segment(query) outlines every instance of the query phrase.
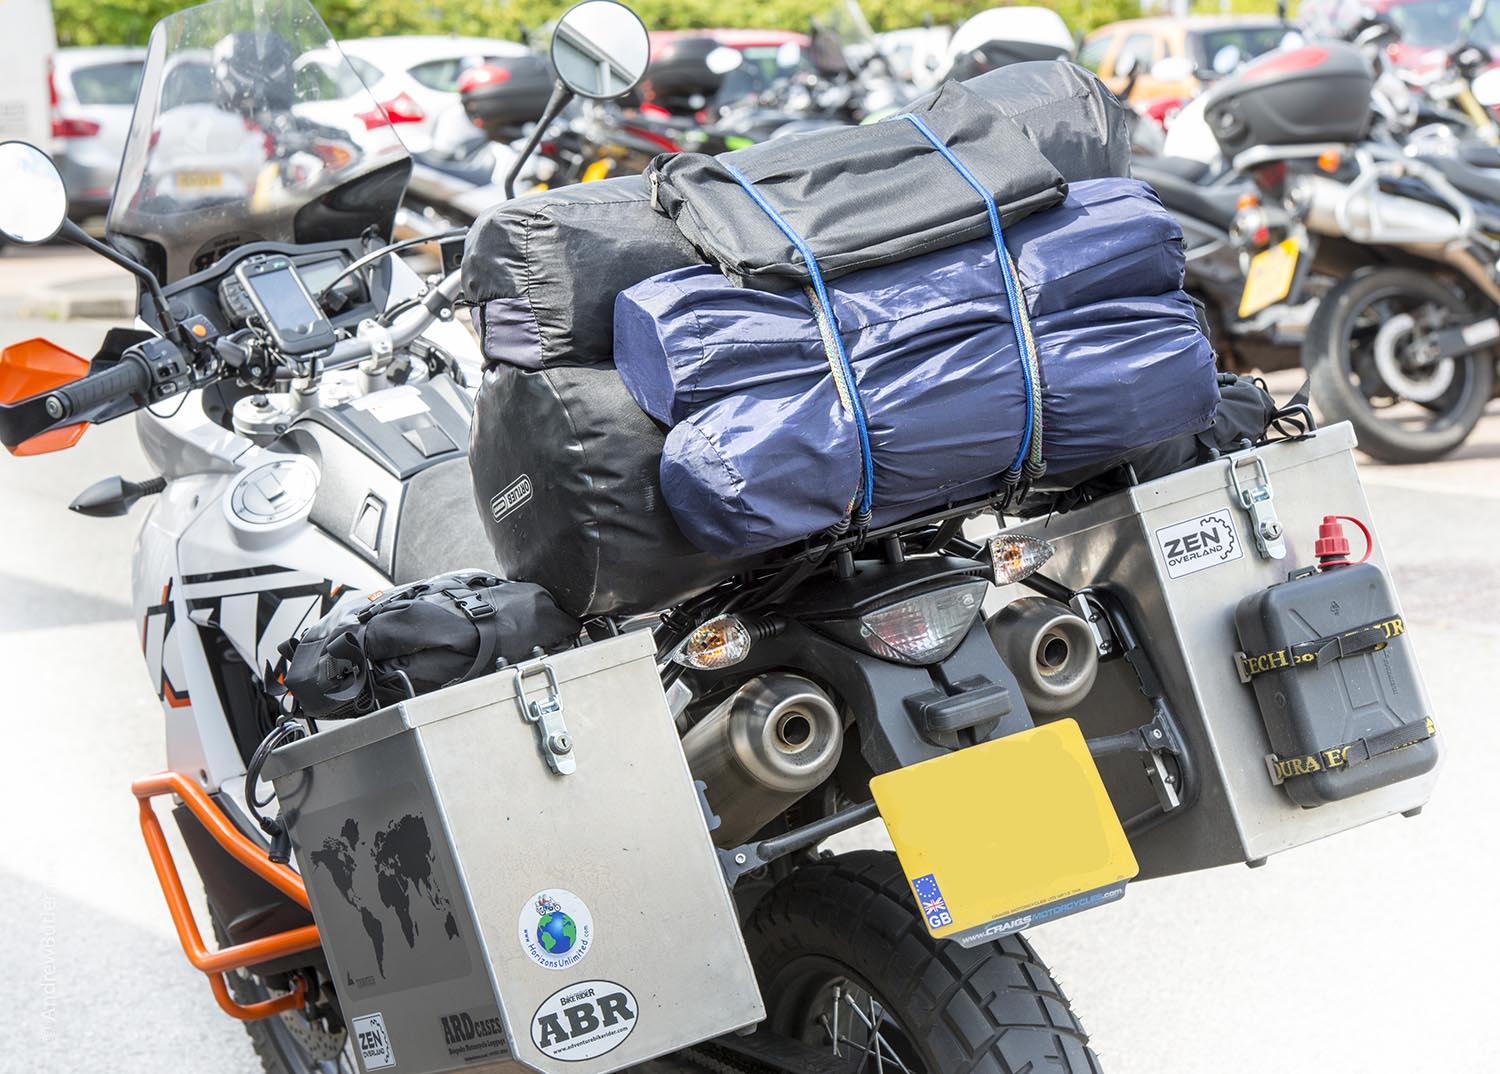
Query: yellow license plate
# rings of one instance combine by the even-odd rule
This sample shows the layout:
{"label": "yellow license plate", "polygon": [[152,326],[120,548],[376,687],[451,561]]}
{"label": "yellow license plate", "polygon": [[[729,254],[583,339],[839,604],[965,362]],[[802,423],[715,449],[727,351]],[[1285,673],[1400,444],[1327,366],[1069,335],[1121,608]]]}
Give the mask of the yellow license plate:
{"label": "yellow license plate", "polygon": [[223,173],[215,170],[178,170],[175,175],[177,187],[182,190],[217,190],[223,186]]}
{"label": "yellow license plate", "polygon": [[1238,312],[1239,317],[1249,317],[1285,299],[1290,292],[1300,253],[1299,242],[1294,238],[1289,238],[1256,254],[1251,260]]}
{"label": "yellow license plate", "polygon": [[875,777],[869,785],[931,935],[973,946],[1021,929],[1118,899],[1139,867],[1076,721],[1064,719]]}

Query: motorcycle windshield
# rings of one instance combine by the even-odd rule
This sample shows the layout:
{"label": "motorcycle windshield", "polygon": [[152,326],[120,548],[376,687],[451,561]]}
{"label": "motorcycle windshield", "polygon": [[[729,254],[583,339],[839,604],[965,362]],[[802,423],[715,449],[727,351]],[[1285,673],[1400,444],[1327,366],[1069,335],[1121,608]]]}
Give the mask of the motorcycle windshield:
{"label": "motorcycle windshield", "polygon": [[354,238],[372,226],[388,235],[410,168],[410,159],[387,118],[307,0],[216,0],[166,16],[153,29],[120,173],[108,216],[108,227],[167,284],[205,268],[236,247],[255,241],[309,242]]}

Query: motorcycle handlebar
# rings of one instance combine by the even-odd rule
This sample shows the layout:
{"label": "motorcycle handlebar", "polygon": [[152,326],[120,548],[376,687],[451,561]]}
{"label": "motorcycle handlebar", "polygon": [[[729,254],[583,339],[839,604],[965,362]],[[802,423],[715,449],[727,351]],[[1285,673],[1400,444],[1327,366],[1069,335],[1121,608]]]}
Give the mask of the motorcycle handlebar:
{"label": "motorcycle handlebar", "polygon": [[[408,310],[396,317],[387,332],[392,349],[398,350],[412,343],[437,319],[443,309],[451,307],[461,288],[461,274],[456,270],[443,279],[416,308]],[[370,337],[360,336],[343,340],[336,344],[324,363],[326,368],[335,368],[355,363],[371,356],[375,344]]]}
{"label": "motorcycle handlebar", "polygon": [[125,397],[145,396],[151,387],[153,378],[143,359],[132,354],[126,354],[119,363],[97,373],[92,373],[76,381],[59,387],[48,393],[44,404],[49,418],[60,420],[90,411],[101,404]]}

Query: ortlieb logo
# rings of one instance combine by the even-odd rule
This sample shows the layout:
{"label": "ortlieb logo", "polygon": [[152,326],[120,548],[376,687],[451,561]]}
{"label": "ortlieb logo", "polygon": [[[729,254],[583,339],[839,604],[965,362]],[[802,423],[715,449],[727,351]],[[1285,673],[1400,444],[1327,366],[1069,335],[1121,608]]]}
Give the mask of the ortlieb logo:
{"label": "ortlieb logo", "polygon": [[491,513],[495,521],[498,522],[528,502],[532,496],[532,483],[530,477],[523,474],[490,500]]}
{"label": "ortlieb logo", "polygon": [[1236,532],[1230,511],[1225,509],[1197,516],[1157,530],[1155,536],[1170,578],[1177,578],[1242,558],[1243,547]]}

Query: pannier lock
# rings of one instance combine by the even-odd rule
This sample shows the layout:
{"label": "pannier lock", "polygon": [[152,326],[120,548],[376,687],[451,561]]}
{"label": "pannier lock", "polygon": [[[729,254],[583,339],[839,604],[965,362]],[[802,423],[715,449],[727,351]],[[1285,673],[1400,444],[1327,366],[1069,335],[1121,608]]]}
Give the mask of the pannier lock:
{"label": "pannier lock", "polygon": [[[1283,528],[1275,512],[1271,483],[1266,465],[1257,453],[1229,460],[1229,484],[1235,500],[1250,516],[1256,549],[1263,558],[1279,560],[1286,556]],[[1239,467],[1252,461],[1255,468],[1254,483],[1242,486],[1239,475]]]}
{"label": "pannier lock", "polygon": [[[552,666],[547,660],[514,668],[515,695],[523,718],[535,728],[543,755],[552,771],[560,775],[572,774],[576,769],[576,760],[573,754],[574,740],[563,719],[558,679]],[[548,686],[546,695],[536,700],[528,700],[524,686],[524,678],[539,671],[546,675]]]}

